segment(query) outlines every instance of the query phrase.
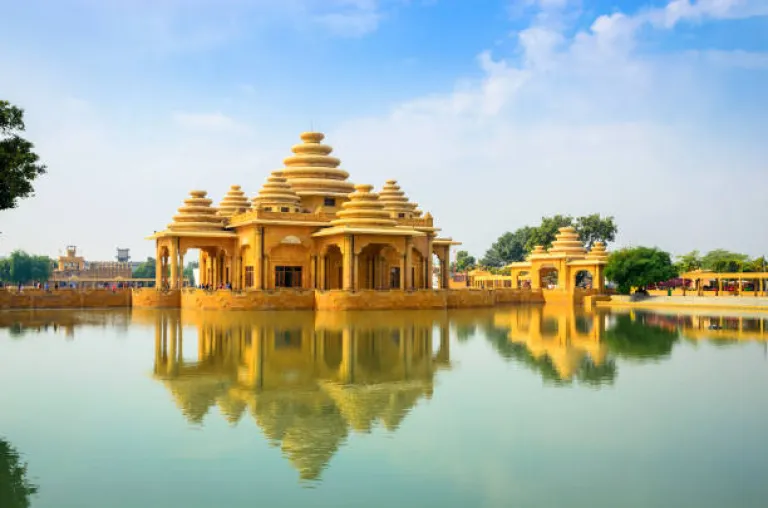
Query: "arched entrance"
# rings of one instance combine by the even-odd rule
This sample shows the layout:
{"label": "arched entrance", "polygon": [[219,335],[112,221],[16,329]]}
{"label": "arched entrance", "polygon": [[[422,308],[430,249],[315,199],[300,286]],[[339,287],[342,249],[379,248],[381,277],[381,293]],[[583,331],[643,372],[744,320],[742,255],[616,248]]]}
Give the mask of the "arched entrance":
{"label": "arched entrance", "polygon": [[592,289],[593,285],[593,276],[591,270],[578,270],[574,275],[574,286],[572,287],[583,289],[585,290]]}
{"label": "arched entrance", "polygon": [[343,285],[343,257],[340,246],[333,244],[328,246],[324,253],[320,258],[320,274],[318,278],[318,283],[319,289],[332,290],[342,289]]}
{"label": "arched entrance", "polygon": [[396,288],[400,286],[400,265],[397,250],[388,244],[373,243],[367,245],[363,248],[358,256],[358,279],[359,289],[374,289],[378,290]]}
{"label": "arched entrance", "polygon": [[543,289],[548,289],[550,290],[558,288],[558,284],[559,274],[558,270],[552,265],[543,265],[539,270],[539,274],[540,287]]}

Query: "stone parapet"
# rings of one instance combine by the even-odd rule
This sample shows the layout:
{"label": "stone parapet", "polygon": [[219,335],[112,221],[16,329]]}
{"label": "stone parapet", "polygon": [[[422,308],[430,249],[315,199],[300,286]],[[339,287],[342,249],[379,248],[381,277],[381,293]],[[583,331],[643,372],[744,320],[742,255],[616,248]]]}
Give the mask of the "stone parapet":
{"label": "stone parapet", "polygon": [[106,308],[131,307],[131,293],[129,289],[118,289],[114,291],[106,289],[100,289],[78,290],[74,289],[40,290],[26,289],[21,292],[14,290],[0,290],[0,309],[66,309],[89,308]]}
{"label": "stone parapet", "polygon": [[181,295],[181,304],[182,308],[202,310],[312,310],[315,306],[315,295],[313,290],[275,290],[253,291],[209,291],[198,289],[184,289]]}
{"label": "stone parapet", "polygon": [[447,308],[447,292],[438,290],[396,291],[382,291],[366,290],[353,292],[340,290],[317,291],[315,296],[316,310],[395,310],[418,309],[428,310],[443,309]]}

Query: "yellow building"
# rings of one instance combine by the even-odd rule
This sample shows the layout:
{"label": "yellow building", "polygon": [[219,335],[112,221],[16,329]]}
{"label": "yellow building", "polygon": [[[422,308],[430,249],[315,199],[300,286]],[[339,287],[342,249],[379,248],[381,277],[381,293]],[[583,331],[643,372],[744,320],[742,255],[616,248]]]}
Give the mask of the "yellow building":
{"label": "yellow building", "polygon": [[191,249],[199,249],[200,284],[213,288],[230,287],[235,290],[269,290],[285,288],[311,290],[399,290],[432,289],[433,254],[439,262],[439,287],[448,288],[450,246],[457,244],[449,238],[440,238],[431,215],[422,213],[393,180],[389,180],[377,194],[371,185],[355,185],[348,180],[348,173],[339,167],[341,160],[331,155],[332,147],[322,143],[324,135],[315,131],[301,134],[302,142],[292,147],[293,154],[284,160],[285,167],[271,174],[253,199],[249,200],[239,185],[232,186],[217,208],[204,190],[193,190],[165,230],[155,233],[157,268],[156,276],[158,287],[173,289],[180,288],[185,255]]}

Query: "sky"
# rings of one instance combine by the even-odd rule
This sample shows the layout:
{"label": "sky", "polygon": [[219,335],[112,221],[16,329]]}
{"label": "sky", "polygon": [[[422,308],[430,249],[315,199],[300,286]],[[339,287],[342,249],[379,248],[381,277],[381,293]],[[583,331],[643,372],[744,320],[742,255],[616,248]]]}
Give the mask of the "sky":
{"label": "sky", "polygon": [[636,245],[657,246],[674,254],[723,248],[755,255],[768,254],[768,0],[112,0],[0,0],[0,97],[25,109],[26,131],[49,171],[35,183],[35,197],[20,201],[18,208],[0,212],[0,256],[18,249],[54,256],[73,244],[90,260],[113,260],[116,247],[128,247],[136,261],[154,254],[153,243],[144,238],[166,226],[191,189],[205,189],[217,203],[233,183],[254,197],[270,172],[279,168],[302,130],[322,130],[353,181],[381,187],[386,179],[396,178],[409,197],[433,215],[442,231],[479,258],[499,235],[555,214],[615,216],[620,232],[611,249]]}

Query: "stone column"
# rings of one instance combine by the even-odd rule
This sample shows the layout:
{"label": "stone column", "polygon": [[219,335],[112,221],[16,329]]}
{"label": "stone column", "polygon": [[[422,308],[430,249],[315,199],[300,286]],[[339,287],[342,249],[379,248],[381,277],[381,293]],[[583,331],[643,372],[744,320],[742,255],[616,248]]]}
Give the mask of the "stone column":
{"label": "stone column", "polygon": [[326,269],[327,260],[327,256],[321,255],[318,262],[318,272],[317,289],[323,290],[328,289],[326,285],[326,275],[327,267]]}
{"label": "stone column", "polygon": [[171,243],[170,256],[171,267],[170,280],[170,285],[169,283],[171,289],[178,289],[178,273],[179,269],[178,264],[178,239],[174,238]]}
{"label": "stone column", "polygon": [[412,253],[413,245],[413,241],[412,237],[406,237],[406,243],[404,279],[404,284],[403,288],[408,290],[413,289],[413,283],[414,285],[412,270],[413,266]]}
{"label": "stone column", "polygon": [[445,246],[444,249],[443,261],[441,269],[442,289],[449,289],[450,283],[450,246]]}
{"label": "stone column", "polygon": [[346,235],[344,239],[343,252],[343,274],[342,289],[349,291],[353,290],[353,263],[352,240],[350,235]]}
{"label": "stone column", "polygon": [[181,252],[179,252],[179,267],[180,265],[179,273],[178,286],[179,288],[183,288],[184,275],[184,254]]}
{"label": "stone column", "polygon": [[430,233],[427,238],[427,251],[426,268],[426,272],[425,289],[432,289],[433,285],[433,256],[434,258],[433,249],[433,237]]}
{"label": "stone column", "polygon": [[155,288],[158,289],[162,288],[163,266],[163,261],[160,246],[158,242],[156,249],[156,277],[155,284],[156,284]]}
{"label": "stone column", "polygon": [[360,278],[359,276],[360,272],[359,259],[359,255],[353,252],[352,261],[352,273],[353,289],[358,292],[361,288],[360,283]]}

